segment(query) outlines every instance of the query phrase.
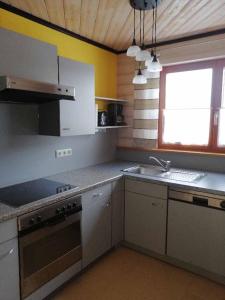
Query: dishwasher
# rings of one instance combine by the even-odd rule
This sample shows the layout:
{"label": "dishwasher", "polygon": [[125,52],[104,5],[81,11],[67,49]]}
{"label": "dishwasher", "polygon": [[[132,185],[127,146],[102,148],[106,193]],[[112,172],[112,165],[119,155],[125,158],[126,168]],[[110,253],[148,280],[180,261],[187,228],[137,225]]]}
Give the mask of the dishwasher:
{"label": "dishwasher", "polygon": [[167,247],[167,255],[178,260],[192,265],[213,273],[220,275],[225,276],[225,196],[217,195],[195,191],[176,189],[169,189],[168,210],[168,224]]}

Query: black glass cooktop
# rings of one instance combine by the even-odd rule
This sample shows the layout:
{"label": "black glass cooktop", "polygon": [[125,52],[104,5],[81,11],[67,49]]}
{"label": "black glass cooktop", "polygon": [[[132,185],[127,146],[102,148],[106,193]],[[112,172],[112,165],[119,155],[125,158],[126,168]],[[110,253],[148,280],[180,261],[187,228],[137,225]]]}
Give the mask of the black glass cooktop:
{"label": "black glass cooktop", "polygon": [[31,181],[6,187],[0,189],[0,202],[8,205],[14,207],[19,207],[26,204],[57,194],[77,187],[71,185],[53,181],[45,179],[38,179]]}

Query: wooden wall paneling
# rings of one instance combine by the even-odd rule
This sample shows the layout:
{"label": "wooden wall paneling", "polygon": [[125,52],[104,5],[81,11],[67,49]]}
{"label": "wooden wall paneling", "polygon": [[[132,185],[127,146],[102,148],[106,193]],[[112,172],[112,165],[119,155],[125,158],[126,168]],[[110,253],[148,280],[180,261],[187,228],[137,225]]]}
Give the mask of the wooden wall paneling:
{"label": "wooden wall paneling", "polygon": [[101,43],[103,43],[106,37],[108,31],[116,10],[117,8],[118,1],[102,0],[100,0],[97,15],[94,30],[92,37],[92,39]]}
{"label": "wooden wall paneling", "polygon": [[[202,25],[203,22],[207,20],[207,26],[209,26],[213,17],[216,16],[217,16],[217,14],[221,9],[225,9],[225,4],[224,0],[220,1],[213,2],[215,1],[210,1],[206,7],[207,9],[198,14],[198,18],[196,18],[190,23],[189,30],[194,31],[196,27],[197,29],[198,30],[202,30],[204,27]],[[214,27],[216,26],[216,23],[212,23],[211,26]],[[184,25],[184,29],[185,31],[185,27]]]}
{"label": "wooden wall paneling", "polygon": [[157,23],[157,31],[160,39],[160,33],[162,33],[164,29],[165,29],[175,20],[179,19],[179,15],[187,4],[191,2],[189,0],[185,0],[179,1],[181,0],[176,0],[171,3],[171,4],[167,9],[166,13],[167,17],[163,19],[164,20],[160,22],[159,20]]}
{"label": "wooden wall paneling", "polygon": [[138,129],[145,129],[147,128],[158,129],[158,120],[134,120],[134,127]]}
{"label": "wooden wall paneling", "polygon": [[[189,25],[186,26],[188,26],[195,20],[199,18],[198,13],[201,12],[204,8],[204,6],[211,0],[192,0],[189,5],[186,6],[186,9],[183,10],[178,20],[175,21],[174,24],[170,24],[173,26],[167,26],[169,27],[164,29],[167,34],[170,33],[170,35],[174,36],[182,33],[183,31],[182,27],[189,23]],[[188,21],[184,14],[188,14]]]}
{"label": "wooden wall paneling", "polygon": [[45,0],[46,5],[49,17],[50,22],[51,22],[57,25],[65,28],[65,14],[63,1],[59,0],[53,0],[55,1],[49,0]]}
{"label": "wooden wall paneling", "polygon": [[[123,49],[128,47],[128,45],[131,45],[133,38],[133,31],[134,25],[133,27],[134,22],[133,17],[133,11],[132,9],[124,25],[119,33],[118,39],[115,41],[115,45],[116,49]],[[136,26],[135,25],[136,33],[136,41],[139,45],[140,37],[140,15],[138,11],[136,11],[136,16],[135,20]],[[152,18],[152,14],[150,12],[146,12],[145,19],[145,26],[146,26],[150,23],[151,23]]]}
{"label": "wooden wall paneling", "polygon": [[119,0],[121,1],[116,0],[118,4],[117,9],[115,12],[114,16],[111,21],[110,26],[107,33],[106,38],[105,38],[103,43],[109,45],[114,48],[114,45],[115,43],[118,39],[118,34],[123,27],[126,22],[127,19],[132,11],[132,9],[129,3],[129,1],[123,0]]}
{"label": "wooden wall paneling", "polygon": [[157,109],[159,106],[159,102],[158,98],[157,100],[148,100],[140,99],[136,99],[134,104],[134,108],[135,110],[140,109]]}
{"label": "wooden wall paneling", "polygon": [[26,4],[29,9],[28,13],[29,12],[34,15],[38,16],[38,17],[47,21],[49,21],[49,17],[48,12],[46,8],[46,5],[44,0],[31,0],[33,1],[27,0],[22,1]]}
{"label": "wooden wall paneling", "polygon": [[79,34],[80,32],[81,12],[80,14],[81,6],[81,0],[75,0],[77,1],[71,0],[64,0],[65,19],[65,24],[67,29],[74,32]]}
{"label": "wooden wall paneling", "polygon": [[90,4],[90,1],[88,0],[82,0],[81,5],[81,17],[80,34],[86,37],[91,38],[93,35],[95,25],[97,14],[98,9],[99,5],[99,0],[92,0]]}
{"label": "wooden wall paneling", "polygon": [[128,103],[124,106],[124,110],[123,112],[125,117],[125,121],[130,128],[126,130],[119,129],[118,138],[117,145],[122,146],[131,147],[133,143],[133,126],[134,104],[134,87],[132,83],[133,75],[134,77],[135,65],[136,65],[133,59],[123,54],[118,56],[117,81],[117,86],[118,96],[127,99]]}
{"label": "wooden wall paneling", "polygon": [[210,39],[204,39],[199,41],[187,42],[182,44],[172,45],[166,47],[162,47],[159,49],[160,55],[160,59],[161,63],[165,65],[174,64],[192,61],[197,60],[204,60],[222,57],[225,57],[225,35],[218,37],[214,37]]}
{"label": "wooden wall paneling", "polygon": [[[203,24],[206,23],[208,24],[205,26],[209,26],[211,22],[211,26],[213,29],[216,25],[215,18],[213,22],[213,18],[216,17],[217,19],[217,14],[220,9],[224,6],[223,2],[222,5],[220,1],[214,2],[215,1],[210,1],[196,13],[194,17],[187,20],[183,24],[174,34],[180,34],[178,35],[185,33],[187,29],[187,27],[189,31],[197,33],[198,32],[202,32],[204,28]],[[224,2],[224,0],[221,1]]]}
{"label": "wooden wall paneling", "polygon": [[[117,50],[125,50],[132,43],[133,27],[133,12],[128,0],[31,0],[3,0],[3,2],[47,21],[97,42],[101,44]],[[180,37],[189,36],[198,33],[208,32],[217,29],[221,29],[225,27],[225,0],[216,1],[208,0],[163,0],[158,7],[158,41],[168,40]],[[152,11],[146,12],[145,33],[145,38],[146,44],[151,44],[152,28]],[[139,13],[137,12],[136,26],[137,34],[137,40],[139,40]]]}
{"label": "wooden wall paneling", "polygon": [[[145,40],[146,44],[147,44],[151,43],[152,39],[152,13],[151,11],[146,13],[145,33]],[[119,50],[124,49],[125,49],[129,46],[132,41],[133,31],[133,26],[132,25],[128,35],[126,30],[126,35],[122,36],[120,41],[119,41],[117,46]],[[168,1],[163,1],[158,8],[158,23],[163,21],[163,18],[166,17],[165,14],[168,8],[173,0],[166,0]],[[138,44],[139,42],[139,26],[140,22],[139,21],[139,14],[137,11],[136,16],[136,37]],[[133,20],[132,23],[133,25]]]}

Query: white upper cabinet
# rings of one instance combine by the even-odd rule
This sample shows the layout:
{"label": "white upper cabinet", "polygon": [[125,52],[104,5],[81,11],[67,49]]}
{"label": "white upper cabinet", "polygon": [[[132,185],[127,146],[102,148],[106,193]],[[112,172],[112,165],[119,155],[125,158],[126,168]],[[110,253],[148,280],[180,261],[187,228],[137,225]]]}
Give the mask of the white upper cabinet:
{"label": "white upper cabinet", "polygon": [[54,46],[29,37],[24,35],[19,34],[5,29],[0,29],[0,39],[1,43],[0,50],[0,75],[9,75],[39,81],[47,82],[57,84],[58,82],[58,75],[57,52],[57,48]]}
{"label": "white upper cabinet", "polygon": [[[80,135],[95,134],[95,91],[94,70],[94,66],[92,65],[79,62],[68,59],[67,58],[59,57],[59,83],[75,87],[75,101],[71,102],[67,101],[60,105],[60,121],[62,124],[61,131],[61,135]],[[67,130],[63,130],[64,127]]]}

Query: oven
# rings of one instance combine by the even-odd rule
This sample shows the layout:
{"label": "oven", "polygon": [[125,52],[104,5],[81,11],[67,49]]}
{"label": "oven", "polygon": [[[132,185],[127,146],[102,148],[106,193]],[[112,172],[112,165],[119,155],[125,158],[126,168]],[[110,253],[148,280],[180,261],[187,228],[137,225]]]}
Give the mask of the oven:
{"label": "oven", "polygon": [[19,241],[20,267],[21,298],[24,299],[40,287],[76,263],[81,260],[82,255],[81,242],[81,196],[76,196],[74,197],[68,198],[56,204],[47,206],[47,207],[22,216],[18,218]]}

